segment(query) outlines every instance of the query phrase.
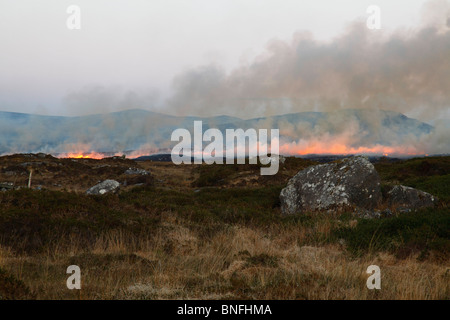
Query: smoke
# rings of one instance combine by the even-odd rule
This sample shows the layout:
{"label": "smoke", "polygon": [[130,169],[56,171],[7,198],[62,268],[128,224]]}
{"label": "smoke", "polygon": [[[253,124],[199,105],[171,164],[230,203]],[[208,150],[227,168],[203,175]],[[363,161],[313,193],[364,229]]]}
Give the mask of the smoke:
{"label": "smoke", "polygon": [[[266,50],[251,63],[227,72],[218,65],[209,65],[191,69],[175,78],[173,84],[174,94],[167,102],[167,112],[179,115],[196,115],[211,116],[219,114],[238,116],[242,118],[268,117],[262,127],[279,128],[284,140],[281,145],[281,152],[287,154],[328,153],[374,153],[407,154],[446,153],[450,151],[448,141],[450,134],[448,126],[435,121],[450,117],[450,2],[443,0],[425,2],[421,14],[422,23],[419,27],[388,32],[381,30],[369,30],[363,20],[351,24],[343,34],[328,42],[318,42],[310,32],[296,32],[290,41],[272,40],[268,42]],[[389,120],[384,110],[401,113],[434,124],[435,128],[430,132],[417,132],[405,130],[399,123]],[[307,111],[325,111],[327,115],[315,123],[308,122],[276,121],[269,116]],[[360,109],[368,111],[357,114],[337,111],[345,109]]]}
{"label": "smoke", "polygon": [[227,72],[217,65],[202,66],[188,71],[176,77],[173,84],[174,94],[168,101],[168,111],[180,115],[207,115],[227,114],[247,118],[302,111],[326,111],[349,108],[370,109],[385,109],[403,113],[428,121],[448,115],[450,101],[450,4],[446,1],[431,1],[424,5],[421,26],[415,29],[399,30],[389,33],[379,30],[369,30],[363,22],[356,22],[350,25],[345,33],[328,42],[318,42],[309,32],[296,32],[290,42],[272,40],[267,45],[266,51],[251,63]]}
{"label": "smoke", "polygon": [[90,114],[104,114],[112,112],[134,109],[153,109],[157,108],[160,102],[160,95],[157,89],[149,88],[151,89],[128,90],[120,86],[111,86],[107,87],[98,85],[92,85],[81,88],[80,90],[71,92],[64,97],[62,102],[63,108],[69,115],[76,116]]}
{"label": "smoke", "polygon": [[[49,152],[136,151],[170,148],[170,132],[176,128],[189,128],[198,117],[227,115],[250,120],[246,122],[239,119],[219,117],[209,120],[209,127],[230,128],[245,126],[280,130],[280,153],[286,154],[331,153],[384,153],[401,155],[449,153],[450,83],[450,3],[444,0],[428,1],[423,7],[421,16],[422,22],[419,27],[388,32],[381,30],[369,30],[363,20],[350,24],[344,33],[327,42],[318,42],[310,32],[296,32],[290,41],[269,40],[265,51],[250,63],[242,65],[228,72],[219,65],[200,66],[178,75],[173,82],[173,94],[163,102],[156,90],[129,90],[119,87],[89,86],[67,95],[62,104],[70,115],[103,114],[79,119],[66,119],[55,121],[39,118],[27,120],[25,130],[23,124],[7,119],[0,123],[0,135],[11,137],[5,145],[0,145],[0,152],[22,152],[40,150]],[[108,112],[128,109],[159,110],[174,117],[136,111],[112,115]],[[275,117],[279,115],[306,111],[326,112],[319,114],[302,114],[301,118],[290,115]],[[434,129],[418,121],[405,118],[398,112],[433,124]],[[47,142],[42,146],[43,136]],[[189,115],[196,118],[182,118]]]}

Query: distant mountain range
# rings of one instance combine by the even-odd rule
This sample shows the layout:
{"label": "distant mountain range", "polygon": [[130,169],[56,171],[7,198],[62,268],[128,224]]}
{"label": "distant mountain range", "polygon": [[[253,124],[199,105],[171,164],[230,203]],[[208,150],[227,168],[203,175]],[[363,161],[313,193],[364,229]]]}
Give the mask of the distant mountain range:
{"label": "distant mountain range", "polygon": [[346,109],[332,112],[304,112],[245,120],[231,116],[201,117],[178,117],[142,110],[129,110],[113,113],[73,117],[37,115],[11,112],[0,112],[0,154],[41,152],[54,154],[72,152],[127,152],[135,150],[146,150],[150,153],[156,153],[161,150],[169,150],[175,143],[170,141],[173,130],[184,127],[192,132],[194,119],[203,121],[203,130],[210,128],[218,128],[225,134],[225,129],[254,128],[280,129],[280,142],[292,142],[325,137],[329,140],[335,136],[341,139],[346,138],[346,143],[357,146],[383,145],[387,146],[401,144],[433,132],[433,126],[396,112],[381,110]]}

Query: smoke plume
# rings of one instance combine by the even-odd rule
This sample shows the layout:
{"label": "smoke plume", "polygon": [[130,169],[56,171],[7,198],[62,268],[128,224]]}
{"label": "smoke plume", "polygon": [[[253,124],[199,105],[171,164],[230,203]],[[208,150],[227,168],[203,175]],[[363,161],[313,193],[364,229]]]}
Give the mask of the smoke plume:
{"label": "smoke plume", "polygon": [[290,42],[272,40],[267,45],[267,50],[250,64],[242,66],[228,73],[216,65],[202,66],[179,75],[174,81],[174,95],[168,102],[168,109],[178,115],[199,115],[208,116],[224,114],[247,118],[305,111],[326,111],[349,108],[368,109],[384,109],[400,112],[427,121],[444,117],[449,119],[450,93],[450,6],[448,1],[432,1],[423,6],[421,26],[413,29],[403,29],[388,33],[381,30],[368,30],[364,21],[351,24],[345,33],[328,42],[318,42],[309,32],[296,32]]}

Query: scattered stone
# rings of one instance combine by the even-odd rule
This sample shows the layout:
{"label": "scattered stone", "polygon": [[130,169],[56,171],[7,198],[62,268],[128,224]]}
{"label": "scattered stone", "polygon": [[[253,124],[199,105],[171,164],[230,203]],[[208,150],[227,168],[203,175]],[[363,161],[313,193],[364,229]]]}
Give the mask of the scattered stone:
{"label": "scattered stone", "polygon": [[366,219],[380,218],[384,218],[392,216],[394,214],[390,209],[378,210],[367,210],[357,209],[354,213],[355,216]]}
{"label": "scattered stone", "polygon": [[267,164],[270,162],[272,163],[277,161],[277,157],[279,162],[279,163],[284,164],[286,159],[284,156],[280,155],[275,155],[275,154],[272,156],[261,156],[254,158],[256,157],[251,158],[251,160],[255,161],[255,160],[265,164]]}
{"label": "scattered stone", "polygon": [[387,199],[389,206],[390,206],[400,212],[410,212],[410,211],[428,207],[433,207],[438,201],[438,199],[432,195],[423,191],[419,190],[409,187],[401,185],[397,185],[389,191],[387,195],[388,199]]}
{"label": "scattered stone", "polygon": [[39,166],[46,165],[42,162],[25,162],[20,164],[19,165],[23,167]]}
{"label": "scattered stone", "polygon": [[148,175],[151,174],[147,171],[143,169],[135,168],[130,168],[126,170],[124,174],[129,175]]}
{"label": "scattered stone", "polygon": [[138,183],[133,185],[136,187],[146,185],[143,183]]}
{"label": "scattered stone", "polygon": [[2,182],[4,183],[0,183],[0,191],[5,191],[12,190],[14,188],[14,184],[9,182]]}
{"label": "scattered stone", "polygon": [[108,179],[92,187],[86,191],[86,194],[91,195],[102,195],[108,193],[114,193],[118,191],[120,187],[120,183],[114,180],[110,180]]}
{"label": "scattered stone", "polygon": [[333,211],[351,208],[358,208],[365,215],[378,206],[381,201],[380,178],[374,167],[370,162],[367,157],[359,156],[347,158],[333,163],[311,166],[301,171],[288,181],[288,185],[281,192],[280,197],[282,213],[287,214],[292,214],[305,212],[324,211]]}
{"label": "scattered stone", "polygon": [[279,163],[284,164],[284,163],[286,159],[285,157],[280,155],[277,155],[273,154],[275,155],[268,157],[270,156],[261,157],[260,155],[259,160],[262,163],[276,162],[278,158]]}
{"label": "scattered stone", "polygon": [[353,213],[353,215],[360,218],[367,219],[380,218],[381,216],[381,212],[377,210],[371,211],[373,210],[368,210],[361,208],[356,208],[356,209]]}
{"label": "scattered stone", "polygon": [[126,159],[126,155],[124,154],[121,156],[114,156],[110,158],[113,160],[124,160]]}
{"label": "scattered stone", "polygon": [[399,213],[410,213],[412,210],[408,208],[402,207],[398,207],[396,211]]}
{"label": "scattered stone", "polygon": [[380,215],[383,217],[389,217],[393,215],[393,213],[390,209],[386,209],[382,211],[381,210]]}

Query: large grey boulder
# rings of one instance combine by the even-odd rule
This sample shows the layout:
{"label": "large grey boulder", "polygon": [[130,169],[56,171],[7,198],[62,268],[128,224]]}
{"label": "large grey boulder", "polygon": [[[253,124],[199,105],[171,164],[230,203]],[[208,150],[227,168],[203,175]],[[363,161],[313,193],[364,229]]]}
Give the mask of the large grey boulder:
{"label": "large grey boulder", "polygon": [[86,191],[86,194],[91,195],[102,195],[104,194],[113,192],[114,193],[118,191],[120,187],[120,183],[114,180],[106,180],[92,187]]}
{"label": "large grey boulder", "polygon": [[336,162],[309,167],[297,173],[294,177],[289,180],[288,184],[281,192],[280,196],[282,213],[286,214],[320,211],[338,211],[344,209],[360,209],[371,210],[377,207],[380,203],[382,198],[379,175],[367,157],[359,156],[344,159]]}
{"label": "large grey boulder", "polygon": [[438,202],[438,199],[432,195],[423,191],[419,190],[409,187],[401,185],[397,185],[390,190],[387,195],[387,201],[389,206],[398,211],[405,212],[412,210],[416,210],[421,208],[432,207]]}

